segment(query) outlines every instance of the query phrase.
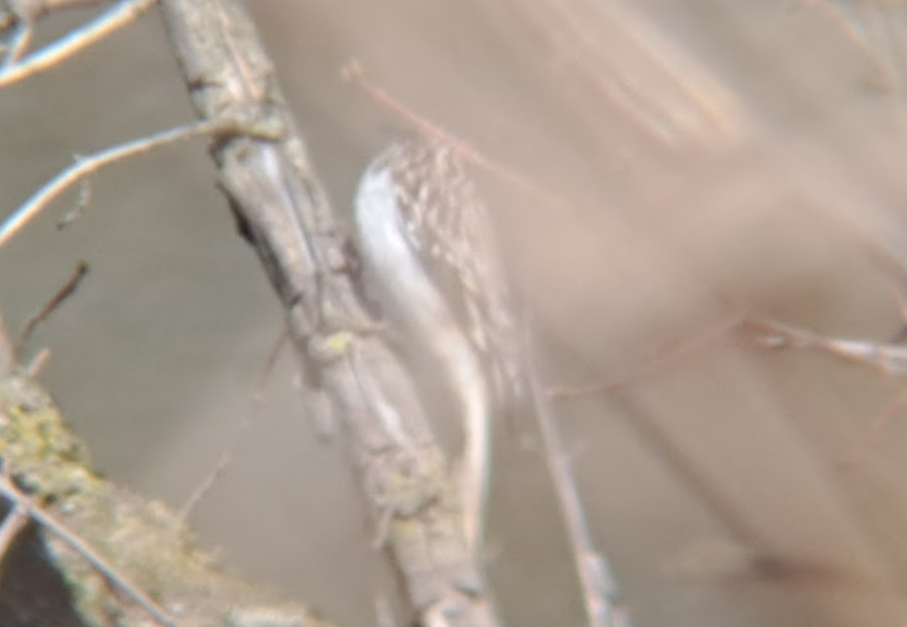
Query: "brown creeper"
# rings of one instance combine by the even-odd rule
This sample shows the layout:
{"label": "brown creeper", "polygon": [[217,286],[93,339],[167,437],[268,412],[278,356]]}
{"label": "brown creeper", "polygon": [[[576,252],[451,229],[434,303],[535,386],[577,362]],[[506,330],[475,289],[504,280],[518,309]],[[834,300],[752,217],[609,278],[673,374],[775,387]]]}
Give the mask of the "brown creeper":
{"label": "brown creeper", "polygon": [[437,141],[413,140],[392,145],[372,162],[360,181],[355,207],[357,243],[368,285],[415,369],[427,362],[457,396],[465,432],[461,490],[466,516],[466,540],[478,547],[488,483],[490,452],[490,420],[521,398],[524,393],[519,355],[520,340],[505,275],[499,259],[492,223],[453,147]]}

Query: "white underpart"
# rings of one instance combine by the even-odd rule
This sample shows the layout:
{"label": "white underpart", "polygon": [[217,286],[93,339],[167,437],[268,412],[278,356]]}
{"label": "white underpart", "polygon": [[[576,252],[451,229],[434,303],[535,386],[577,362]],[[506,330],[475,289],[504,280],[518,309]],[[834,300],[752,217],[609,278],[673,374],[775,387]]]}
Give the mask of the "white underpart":
{"label": "white underpart", "polygon": [[360,183],[355,204],[355,219],[359,251],[369,283],[391,324],[400,325],[405,342],[412,343],[412,350],[424,351],[439,364],[439,373],[446,377],[452,390],[458,395],[465,433],[461,486],[467,540],[474,548],[479,546],[488,488],[490,458],[489,391],[479,359],[449,308],[443,295],[428,276],[404,233],[395,181],[389,169],[369,169]]}

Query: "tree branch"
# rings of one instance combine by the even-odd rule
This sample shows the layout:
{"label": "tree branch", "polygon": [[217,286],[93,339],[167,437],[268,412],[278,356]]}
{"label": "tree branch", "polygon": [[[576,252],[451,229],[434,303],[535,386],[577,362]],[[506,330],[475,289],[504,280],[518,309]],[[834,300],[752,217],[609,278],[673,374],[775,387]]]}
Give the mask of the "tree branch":
{"label": "tree branch", "polygon": [[275,77],[274,69],[262,47],[250,18],[236,0],[162,0],[161,5],[167,27],[198,113],[206,120],[228,119],[257,128],[271,128],[279,138],[273,141],[247,136],[230,137],[214,143],[211,152],[241,229],[255,248],[284,307],[290,331],[310,394],[325,392],[343,428],[377,532],[377,545],[384,547],[404,583],[417,622],[435,627],[497,625],[476,558],[468,549],[462,523],[462,511],[446,461],[432,437],[410,379],[379,332],[355,332],[377,328],[363,306],[349,272],[339,222],[311,168]]}
{"label": "tree branch", "polygon": [[[43,533],[37,536],[19,531],[3,558],[3,585],[0,589],[0,616],[29,615],[35,622],[28,624],[108,626],[113,615],[121,627],[157,624],[173,627],[204,625],[215,627],[273,627],[281,624],[302,627],[329,627],[328,623],[315,619],[304,606],[258,588],[222,571],[213,559],[198,549],[189,530],[180,517],[161,504],[148,501],[99,477],[91,468],[85,444],[70,432],[47,393],[34,380],[16,373],[0,379],[0,456],[8,473],[0,477],[0,503],[9,504],[7,517],[24,511]],[[45,579],[64,580],[55,587],[67,590],[68,599],[58,599]],[[41,598],[30,605],[27,590],[33,591]],[[269,621],[251,622],[254,617],[270,617]]]}

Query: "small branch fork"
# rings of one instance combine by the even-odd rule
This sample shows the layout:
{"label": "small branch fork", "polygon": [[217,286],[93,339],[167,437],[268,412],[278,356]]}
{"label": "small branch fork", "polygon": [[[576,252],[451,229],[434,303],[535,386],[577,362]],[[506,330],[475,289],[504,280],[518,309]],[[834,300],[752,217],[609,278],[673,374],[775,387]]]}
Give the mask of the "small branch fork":
{"label": "small branch fork", "polygon": [[6,219],[0,225],[0,248],[18,233],[57,197],[76,183],[81,182],[104,167],[133,156],[174,143],[197,137],[223,135],[232,132],[241,132],[236,123],[225,121],[202,121],[167,130],[115,146],[84,157],[77,157],[75,162],[46,183]]}
{"label": "small branch fork", "polygon": [[810,348],[820,350],[842,359],[874,368],[886,376],[907,374],[907,346],[872,342],[860,340],[829,338],[818,335],[812,332],[766,319],[750,318],[743,322],[741,329],[751,334],[750,342],[757,347],[776,350]]}
{"label": "small branch fork", "polygon": [[[861,340],[825,337],[810,331],[776,321],[740,312],[729,317],[726,321],[664,353],[632,374],[615,381],[578,387],[555,386],[549,389],[548,394],[553,399],[565,399],[599,393],[606,393],[640,380],[677,362],[681,359],[714,345],[720,340],[733,334],[741,346],[770,350],[784,350],[807,349],[819,350],[839,359],[873,368],[886,377],[907,375],[907,346],[895,343],[883,343]],[[855,459],[865,453],[895,415],[907,406],[907,392],[893,401],[872,420],[863,443],[859,447]],[[899,302],[902,316],[907,321],[907,306]]]}
{"label": "small branch fork", "polygon": [[102,39],[121,27],[130,23],[158,0],[120,0],[104,13],[80,27],[69,32],[55,42],[33,53],[25,55],[31,39],[34,23],[41,17],[53,11],[72,7],[99,4],[99,0],[6,0],[7,9],[0,12],[0,35],[9,28],[15,29],[0,64],[0,88],[7,86],[55,66]]}
{"label": "small branch fork", "polygon": [[[748,318],[741,326],[741,330],[749,336],[747,343],[754,346],[773,350],[796,349],[816,349],[843,360],[873,368],[885,376],[907,376],[907,347],[899,344],[882,343],[860,340],[823,337],[810,331],[762,318]],[[859,461],[870,449],[887,425],[907,404],[907,394],[903,394],[890,403],[872,420],[864,436],[852,455],[848,456],[850,463]],[[901,307],[904,316],[903,303]]]}

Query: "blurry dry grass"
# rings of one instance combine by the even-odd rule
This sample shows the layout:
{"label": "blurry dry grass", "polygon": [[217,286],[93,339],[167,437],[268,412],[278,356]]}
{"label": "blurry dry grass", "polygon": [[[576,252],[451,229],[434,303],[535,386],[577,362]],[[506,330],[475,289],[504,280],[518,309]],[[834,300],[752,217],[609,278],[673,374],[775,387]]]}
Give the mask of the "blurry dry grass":
{"label": "blurry dry grass", "polygon": [[[767,314],[831,335],[886,340],[899,328],[895,291],[906,290],[903,162],[906,85],[901,70],[907,34],[907,11],[893,4],[765,3],[749,7],[702,1],[673,11],[702,12],[676,29],[669,7],[648,3],[655,20],[626,2],[473,3],[471,18],[495,34],[499,48],[522,72],[494,94],[491,78],[455,105],[470,108],[470,116],[449,112],[425,93],[407,94],[414,109],[438,116],[486,155],[546,191],[539,194],[489,173],[515,260],[534,311],[578,382],[620,380],[676,344],[720,326],[743,312]],[[907,480],[896,418],[885,423],[889,433],[857,464],[841,464],[863,440],[872,420],[897,394],[898,385],[813,354],[764,355],[728,342],[609,392],[596,404],[608,420],[622,418],[644,445],[750,554],[750,568],[793,590],[814,589],[823,615],[836,624],[898,624],[907,619],[902,592],[907,581]],[[389,83],[401,73],[390,60],[370,62],[373,80]],[[635,491],[634,482],[599,481],[597,490]],[[444,60],[466,63],[467,52],[451,43]],[[397,90],[430,92],[441,88],[414,81]],[[444,63],[418,54],[419,63],[436,68]],[[594,420],[596,411],[587,406],[579,420]],[[478,84],[484,71],[462,70]]]}

